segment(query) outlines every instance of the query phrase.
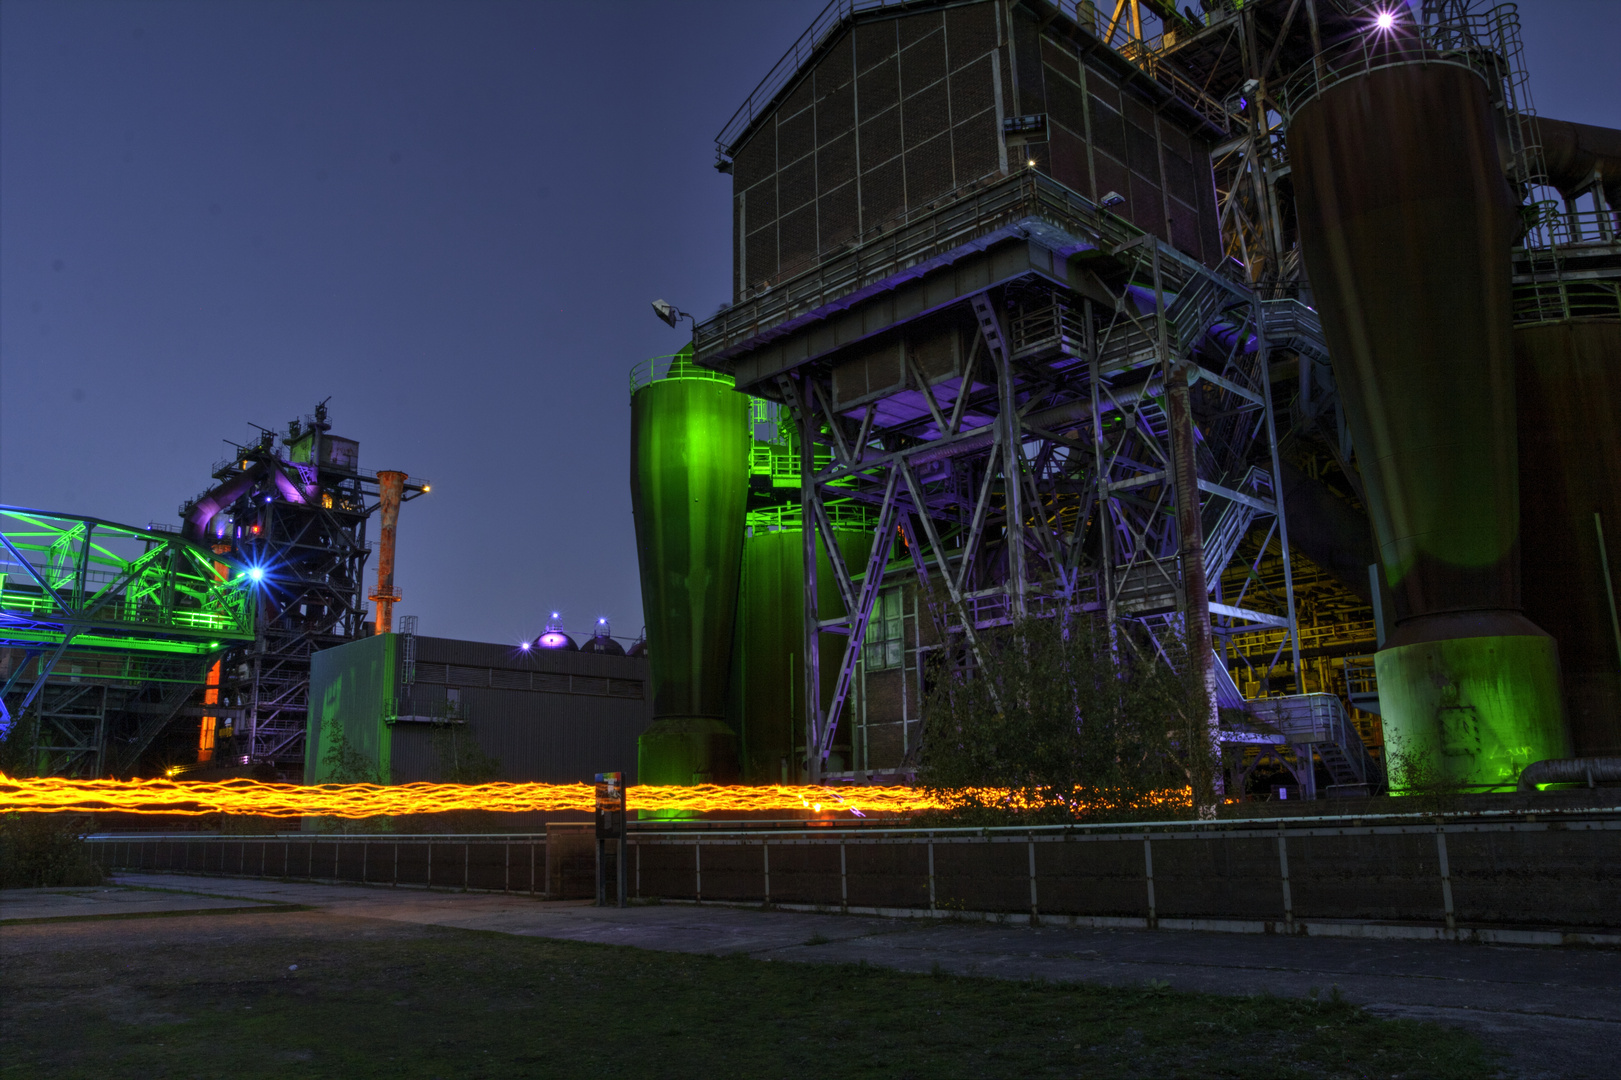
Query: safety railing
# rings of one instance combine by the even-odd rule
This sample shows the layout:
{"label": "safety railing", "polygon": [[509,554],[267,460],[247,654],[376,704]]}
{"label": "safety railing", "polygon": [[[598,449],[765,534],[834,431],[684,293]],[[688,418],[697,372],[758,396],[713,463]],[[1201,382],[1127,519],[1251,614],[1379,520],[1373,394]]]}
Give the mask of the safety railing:
{"label": "safety railing", "polygon": [[1173,31],[1141,41],[1130,41],[1118,47],[1116,51],[1164,89],[1188,106],[1213,127],[1224,133],[1230,130],[1232,117],[1225,107],[1184,74],[1179,66],[1168,59],[1175,51],[1179,35]]}
{"label": "safety railing", "polygon": [[[1303,625],[1298,628],[1302,650],[1349,645],[1374,641],[1375,629],[1371,618],[1318,625]],[[1250,657],[1271,657],[1287,639],[1287,630],[1271,627],[1260,627],[1227,636],[1227,647],[1235,654]]]}
{"label": "safety railing", "polygon": [[775,64],[738,109],[716,137],[717,156],[723,159],[728,158],[736,147],[736,142],[794,77],[822,43],[859,12],[906,5],[906,0],[831,0],[814,19],[811,25]]}
{"label": "safety railing", "polygon": [[1331,87],[1379,70],[1419,63],[1451,65],[1473,71],[1494,86],[1509,75],[1507,51],[1514,43],[1507,35],[1518,32],[1514,4],[1503,4],[1480,14],[1451,19],[1444,26],[1419,28],[1404,14],[1393,13],[1394,21],[1385,26],[1370,10],[1365,31],[1329,46],[1274,87],[1275,97],[1288,117]]}
{"label": "safety railing", "polygon": [[906,213],[862,242],[791,277],[761,283],[747,289],[740,301],[695,328],[694,343],[696,356],[708,358],[834,300],[881,281],[901,271],[1024,220],[1037,219],[1094,239],[1100,246],[1115,249],[1142,238],[1141,230],[1036,170],[1025,170]]}
{"label": "safety railing", "polygon": [[1621,241],[1621,216],[1613,209],[1564,209],[1551,200],[1537,204],[1539,209],[1537,226],[1526,237],[1525,246],[1613,245]]}
{"label": "safety railing", "polygon": [[629,380],[631,394],[652,383],[670,380],[692,380],[718,382],[729,386],[733,385],[732,376],[693,364],[690,349],[680,353],[652,358],[638,363],[631,369]]}
{"label": "safety railing", "polygon": [[[803,517],[800,505],[793,504],[768,507],[749,511],[746,516],[746,528],[749,535],[786,530],[797,531],[803,528]],[[876,522],[876,513],[870,505],[846,499],[827,500],[824,504],[830,526],[836,530],[870,530]]]}
{"label": "safety railing", "polygon": [[[15,642],[60,644],[72,636],[76,648],[109,644],[115,636],[135,647],[215,648],[218,643],[194,641],[201,634],[243,640],[253,636],[254,592],[247,571],[168,532],[156,532],[93,519],[16,507],[0,507],[0,608],[10,614],[3,638]],[[171,637],[190,639],[186,645],[158,640]]]}
{"label": "safety railing", "polygon": [[1557,322],[1580,318],[1621,319],[1621,280],[1614,279],[1578,280],[1556,279],[1515,283],[1512,288],[1513,321],[1517,327]]}

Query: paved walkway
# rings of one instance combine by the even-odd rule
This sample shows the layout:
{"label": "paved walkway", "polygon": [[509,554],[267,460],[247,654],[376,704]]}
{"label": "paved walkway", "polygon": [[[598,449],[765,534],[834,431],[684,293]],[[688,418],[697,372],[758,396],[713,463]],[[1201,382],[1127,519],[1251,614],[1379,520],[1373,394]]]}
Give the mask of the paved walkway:
{"label": "paved walkway", "polygon": [[1009,926],[970,922],[921,921],[672,904],[600,909],[583,902],[543,902],[528,897],[153,874],[124,874],[115,892],[31,890],[29,901],[0,900],[0,919],[56,906],[66,916],[127,912],[135,902],[121,893],[145,892],[149,905],[213,902],[240,907],[246,903],[297,904],[348,916],[695,953],[742,953],[764,960],[804,962],[866,962],[902,970],[929,971],[1126,985],[1158,980],[1180,989],[1219,993],[1300,996],[1334,987],[1379,1015],[1411,1017],[1466,1027],[1510,1053],[1515,1073],[1529,1077],[1612,1076],[1616,1071],[1614,1047],[1621,1046],[1621,952],[1593,949],[1465,945],[1455,943]]}
{"label": "paved walkway", "polygon": [[248,899],[241,896],[208,895],[209,890],[195,878],[186,879],[184,890],[173,891],[117,885],[96,887],[0,890],[0,924],[65,919],[136,917],[193,913],[217,913],[261,910],[280,902]]}

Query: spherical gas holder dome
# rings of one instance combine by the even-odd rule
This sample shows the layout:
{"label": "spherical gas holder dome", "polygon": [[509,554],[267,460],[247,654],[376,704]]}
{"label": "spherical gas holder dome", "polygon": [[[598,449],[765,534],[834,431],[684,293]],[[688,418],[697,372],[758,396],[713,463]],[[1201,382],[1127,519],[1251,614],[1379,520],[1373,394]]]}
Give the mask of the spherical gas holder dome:
{"label": "spherical gas holder dome", "polygon": [[546,623],[544,631],[535,641],[535,647],[542,649],[569,651],[578,651],[579,647],[575,641],[566,634],[559,613],[553,612],[550,620]]}

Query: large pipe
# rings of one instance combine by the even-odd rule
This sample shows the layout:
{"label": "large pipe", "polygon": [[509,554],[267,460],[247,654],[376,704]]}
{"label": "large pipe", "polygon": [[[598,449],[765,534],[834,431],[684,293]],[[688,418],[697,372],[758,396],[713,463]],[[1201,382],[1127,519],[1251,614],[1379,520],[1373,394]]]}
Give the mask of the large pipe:
{"label": "large pipe", "polygon": [[1288,524],[1291,549],[1310,559],[1365,603],[1373,602],[1367,568],[1377,560],[1368,518],[1330,491],[1328,487],[1287,462],[1281,462],[1279,477]]}
{"label": "large pipe", "polygon": [[1581,190],[1596,178],[1601,182],[1611,210],[1621,209],[1621,130],[1538,117],[1536,124],[1545,165],[1550,182],[1565,195]]}
{"label": "large pipe", "polygon": [[1534,792],[1539,784],[1558,783],[1586,783],[1590,788],[1599,782],[1621,782],[1621,757],[1602,757],[1598,758],[1576,758],[1538,761],[1530,765],[1521,773],[1517,785],[1518,793]]}
{"label": "large pipe", "polygon": [[222,511],[255,486],[270,467],[262,462],[256,462],[241,474],[221,483],[191,504],[184,517],[181,532],[183,538],[194,543],[211,545],[215,538],[206,535],[209,524]]}
{"label": "large pipe", "polygon": [[399,471],[383,470],[378,472],[380,519],[380,538],[378,548],[377,590],[370,598],[377,603],[375,633],[380,634],[390,633],[392,629],[392,606],[401,598],[395,591],[394,580],[397,522],[407,474]]}
{"label": "large pipe", "polygon": [[1393,594],[1396,625],[1376,657],[1382,712],[1392,750],[1464,784],[1503,785],[1531,761],[1567,754],[1556,646],[1520,609],[1518,480],[1510,309],[1509,248],[1518,226],[1517,210],[1502,172],[1485,81],[1474,72],[1454,65],[1414,63],[1381,68],[1333,84],[1295,110],[1288,130],[1304,256],[1355,443],[1383,571]]}

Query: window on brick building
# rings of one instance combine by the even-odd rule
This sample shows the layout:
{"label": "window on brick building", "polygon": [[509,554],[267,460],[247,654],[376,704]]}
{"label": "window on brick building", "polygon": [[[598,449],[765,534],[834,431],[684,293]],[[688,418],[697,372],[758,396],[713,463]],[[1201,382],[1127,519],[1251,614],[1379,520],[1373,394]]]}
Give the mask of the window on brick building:
{"label": "window on brick building", "polygon": [[904,642],[902,592],[899,588],[882,591],[875,603],[865,640],[864,664],[868,672],[902,667]]}

